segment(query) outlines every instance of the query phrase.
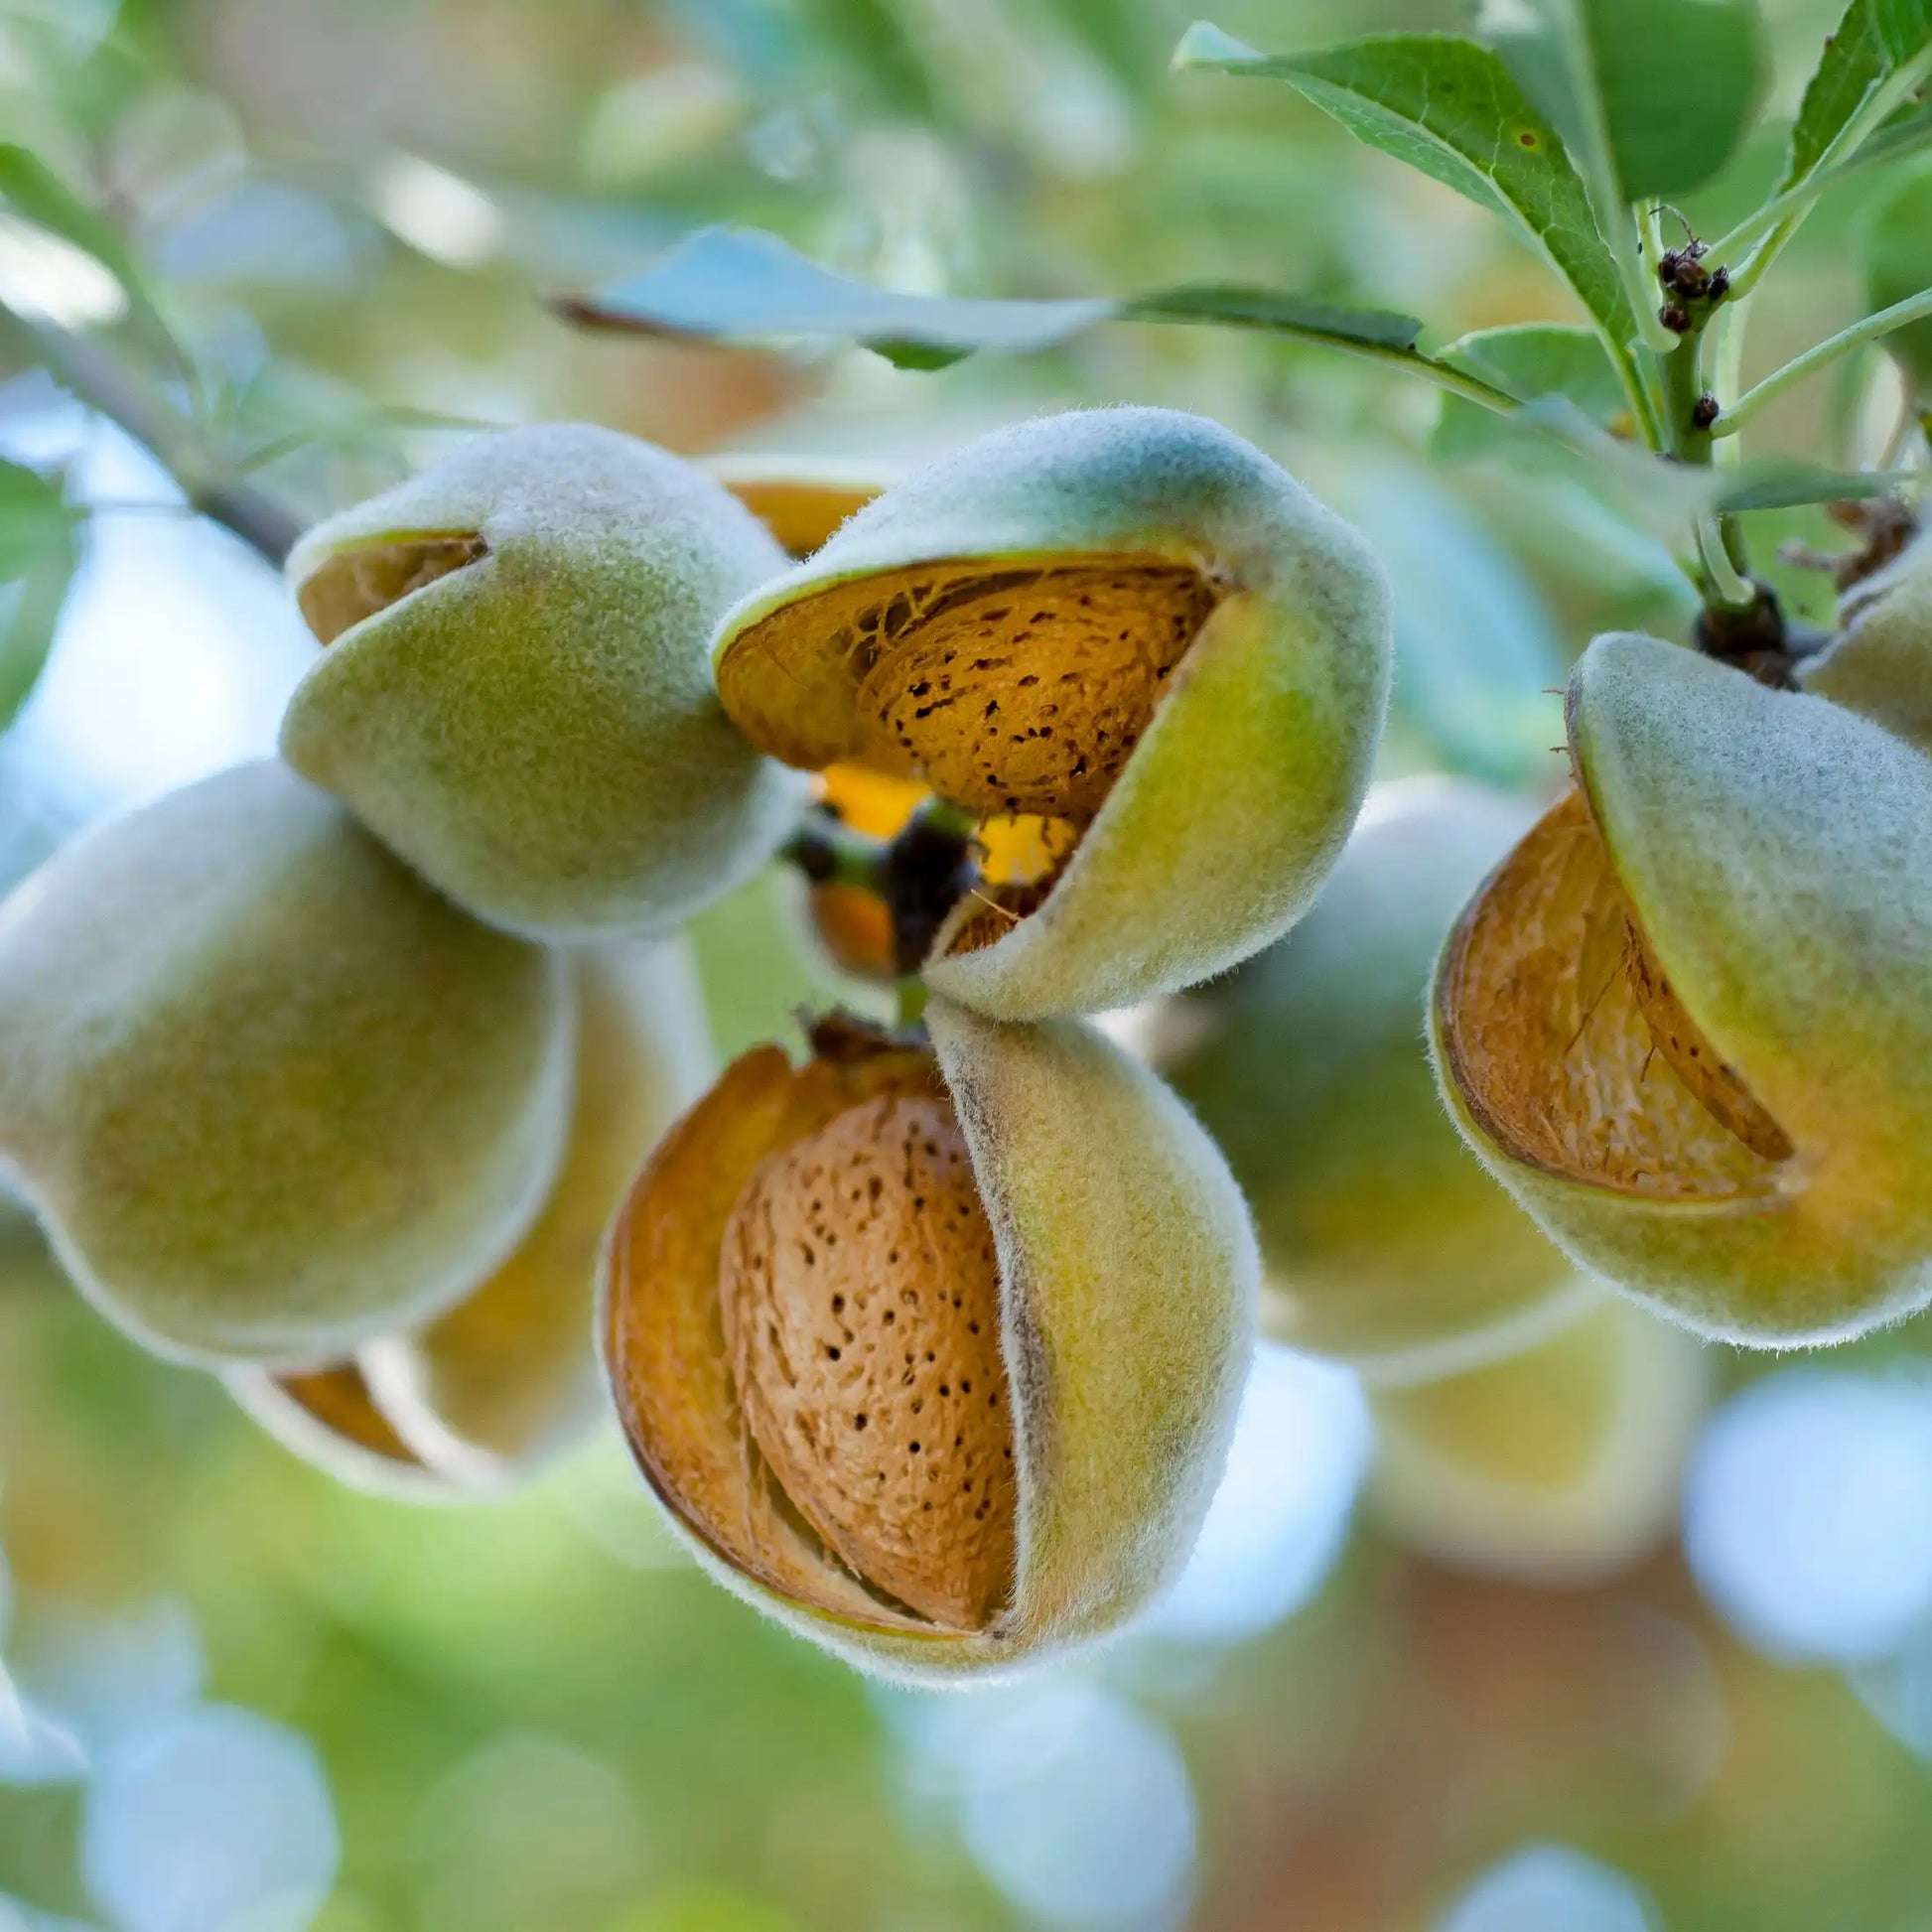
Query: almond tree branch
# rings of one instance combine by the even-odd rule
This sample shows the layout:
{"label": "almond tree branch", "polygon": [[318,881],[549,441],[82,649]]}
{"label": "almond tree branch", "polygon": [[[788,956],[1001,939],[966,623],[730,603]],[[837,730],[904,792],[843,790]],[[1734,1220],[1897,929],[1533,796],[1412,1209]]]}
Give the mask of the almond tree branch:
{"label": "almond tree branch", "polygon": [[194,511],[223,526],[279,570],[300,531],[300,523],[280,502],[254,486],[213,474],[191,423],[157,390],[142,383],[121,357],[99,341],[58,327],[9,315],[6,319],[35,358],[84,406],[111,420],[144,446],[178,483]]}

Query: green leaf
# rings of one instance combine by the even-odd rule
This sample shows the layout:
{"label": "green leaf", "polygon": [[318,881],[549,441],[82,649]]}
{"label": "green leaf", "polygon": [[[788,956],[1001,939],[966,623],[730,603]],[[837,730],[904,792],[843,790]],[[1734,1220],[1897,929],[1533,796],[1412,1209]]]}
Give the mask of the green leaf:
{"label": "green leaf", "polygon": [[1532,102],[1495,51],[1454,36],[1393,34],[1300,55],[1264,57],[1203,22],[1189,31],[1175,53],[1174,66],[1287,82],[1360,137],[1485,207],[1508,214],[1570,284],[1587,310],[1619,345],[1636,337],[1637,326],[1613,258],[1598,229],[1585,186],[1551,122]]}
{"label": "green leaf", "polygon": [[[1525,405],[1551,395],[1567,398],[1594,425],[1626,436],[1634,432],[1622,383],[1596,333],[1587,328],[1553,324],[1523,324],[1476,332],[1440,350],[1440,360],[1479,378]],[[1453,394],[1445,395],[1433,443],[1434,454],[1449,461],[1487,453],[1513,438],[1512,420]]]}
{"label": "green leaf", "polygon": [[1932,0],[1852,0],[1806,88],[1791,134],[1786,167],[1779,185],[1786,190],[1809,177],[1880,88],[1932,49]]}
{"label": "green leaf", "polygon": [[1238,285],[1196,285],[1130,298],[1120,304],[1120,319],[1221,325],[1284,333],[1336,345],[1404,354],[1412,350],[1424,327],[1419,319],[1392,312],[1355,309]]}
{"label": "green leaf", "polygon": [[9,579],[20,577],[74,519],[63,496],[60,483],[24,466],[0,458],[0,578]]}
{"label": "green leaf", "polygon": [[75,195],[31,151],[16,144],[0,143],[0,205],[17,216],[83,251],[111,275],[126,299],[130,316],[156,350],[180,367],[187,367],[186,358],[147,293],[141,271],[119,230],[98,210]]}
{"label": "green leaf", "polygon": [[1403,366],[1504,407],[1508,401],[1475,374],[1458,374],[1414,347],[1423,326],[1414,317],[1331,304],[1277,292],[1232,285],[1199,285],[1120,298],[1029,301],[920,296],[884,290],[826,271],[774,236],[757,231],[710,229],[694,235],[649,270],[609,289],[559,305],[569,319],[590,326],[729,342],[800,338],[860,342],[904,368],[939,369],[975,351],[1022,352],[1051,347],[1107,321],[1237,327],[1284,335]]}
{"label": "green leaf", "polygon": [[1802,460],[1771,458],[1753,461],[1730,473],[1715,473],[1720,480],[1711,503],[1714,511],[1738,512],[1792,507],[1823,502],[1861,500],[1885,495],[1916,480],[1911,473],[1846,473]]}
{"label": "green leaf", "polygon": [[1716,175],[1728,161],[1752,121],[1763,84],[1765,64],[1761,30],[1753,7],[1738,0],[1580,0],[1613,158],[1624,195],[1633,200],[1688,193]]}
{"label": "green leaf", "polygon": [[[1905,172],[1874,211],[1864,232],[1863,249],[1868,310],[1875,312],[1911,297],[1924,286],[1932,269],[1932,161],[1925,161]],[[1886,340],[1886,345],[1910,372],[1922,394],[1932,394],[1932,321],[1922,321],[1896,330]]]}
{"label": "green leaf", "polygon": [[880,289],[834,273],[803,256],[777,237],[760,231],[712,228],[698,231],[644,272],[585,298],[563,302],[562,313],[581,324],[668,336],[735,341],[787,338],[851,341],[877,346],[902,363],[920,352],[940,351],[952,358],[979,350],[1026,352],[1061,344],[1117,313],[1118,304],[1105,300],[1021,301],[922,296]]}
{"label": "green leaf", "polygon": [[1910,473],[1846,473],[1807,461],[1775,457],[1755,460],[1730,470],[1663,461],[1637,446],[1617,440],[1587,418],[1569,397],[1549,394],[1523,406],[1511,421],[1522,430],[1521,459],[1579,478],[1633,525],[1674,541],[1684,537],[1696,517],[1881,496],[1912,481]]}
{"label": "green leaf", "polygon": [[1587,77],[1578,75],[1576,56],[1581,43],[1567,34],[1555,10],[1567,6],[1569,0],[1488,0],[1477,13],[1476,35],[1496,52],[1528,97],[1558,131],[1573,157],[1584,154],[1588,134],[1579,90]]}
{"label": "green leaf", "polygon": [[48,655],[77,561],[76,516],[64,499],[59,482],[0,459],[0,729],[10,723],[33,688]]}
{"label": "green leaf", "polygon": [[1489,9],[1480,28],[1532,98],[1580,153],[1591,136],[1585,101],[1594,99],[1621,201],[1687,193],[1716,175],[1729,159],[1749,126],[1761,91],[1765,65],[1761,27],[1751,0],[1520,0],[1516,6]]}

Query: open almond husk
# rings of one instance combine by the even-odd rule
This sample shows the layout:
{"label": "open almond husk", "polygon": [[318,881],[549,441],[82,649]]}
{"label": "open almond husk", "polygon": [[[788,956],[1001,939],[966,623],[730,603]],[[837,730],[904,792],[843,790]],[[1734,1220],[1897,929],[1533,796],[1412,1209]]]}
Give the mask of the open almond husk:
{"label": "open almond husk", "polygon": [[269,1435],[299,1458],[346,1486],[396,1501],[442,1504],[472,1499],[477,1493],[458,1478],[429,1465],[404,1439],[374,1397],[359,1367],[351,1361],[312,1371],[230,1370],[221,1379],[240,1408]]}
{"label": "open almond husk", "polygon": [[1376,786],[1318,902],[1291,932],[1229,974],[1154,1009],[1143,1032],[1153,1061],[1215,1139],[1254,1209],[1266,1272],[1261,1324],[1276,1340],[1355,1366],[1369,1382],[1392,1384],[1445,1375],[1514,1351],[1571,1318],[1589,1289],[1576,1269],[1478,1164],[1442,1110],[1421,1024],[1431,971],[1445,935],[1471,892],[1539,815],[1533,801],[1458,778],[1419,777]]}
{"label": "open almond husk", "polygon": [[1615,634],[1593,642],[1571,679],[1567,718],[1578,786],[1546,815],[1471,900],[1439,961],[1430,1019],[1444,1099],[1479,1156],[1555,1240],[1582,1263],[1708,1334],[1759,1346],[1841,1339],[1924,1306],[1932,1292],[1932,763],[1871,723],[1820,698],[1768,689],[1727,666],[1649,638]]}
{"label": "open almond husk", "polygon": [[339,794],[371,830],[449,897],[485,921],[542,939],[660,936],[753,874],[790,828],[802,797],[797,779],[751,750],[719,709],[706,651],[712,628],[728,605],[782,569],[785,557],[751,513],[693,464],[612,430],[563,423],[481,436],[396,487],[325,521],[294,546],[286,574],[323,650],[295,692],[282,725],[282,753],[305,776]]}
{"label": "open almond husk", "polygon": [[747,1053],[663,1141],[615,1225],[607,1253],[601,1330],[617,1410],[647,1483],[705,1567],[745,1599],[864,1669],[910,1682],[997,1672],[1116,1630],[1172,1577],[1187,1553],[1220,1470],[1250,1349],[1257,1263],[1244,1205],[1214,1147],[1159,1079],[1087,1027],[1000,1025],[935,998],[926,1041],[821,1025],[802,1068],[773,1045]]}
{"label": "open almond husk", "polygon": [[1932,755],[1932,537],[1921,535],[1887,566],[1860,583],[1841,603],[1844,629],[1824,651],[1799,663],[1800,686],[1873,720],[1921,751]]}
{"label": "open almond husk", "polygon": [[1017,821],[1036,828],[1043,861],[1036,876],[985,882],[941,928],[924,971],[933,990],[998,1020],[1029,1020],[1117,1007],[1203,979],[1269,942],[1306,909],[1338,852],[1364,792],[1385,707],[1389,670],[1389,601],[1379,569],[1362,541],[1259,451],[1205,420],[1160,409],[1125,408],[1045,417],[981,440],[883,492],[802,565],[751,595],[723,620],[715,649],[720,696],[735,723],[761,752],[809,771],[849,763],[918,780],[989,829]]}
{"label": "open almond husk", "polygon": [[1548,1586],[1589,1584],[1641,1560],[1674,1526],[1683,1473],[1713,1383],[1709,1353],[1697,1339],[1601,1287],[1568,1325],[1533,1348],[1453,1377],[1371,1394],[1379,1447],[1368,1497],[1376,1517],[1399,1541],[1450,1567]]}

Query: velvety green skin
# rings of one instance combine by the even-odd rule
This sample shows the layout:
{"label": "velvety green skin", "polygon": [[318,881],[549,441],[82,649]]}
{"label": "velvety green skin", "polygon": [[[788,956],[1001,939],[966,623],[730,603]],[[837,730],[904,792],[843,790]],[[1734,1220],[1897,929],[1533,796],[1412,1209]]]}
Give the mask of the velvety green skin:
{"label": "velvety green skin", "polygon": [[424,886],[333,801],[273,761],[238,766],[75,840],[18,889],[0,912],[0,1148],[77,1284],[121,1327],[161,1354],[218,1364],[298,1365],[340,1359],[372,1334],[433,1315],[462,1296],[512,1248],[539,1208],[560,1155],[569,1096],[572,1003],[559,960],[476,923]]}
{"label": "velvety green skin", "polygon": [[1181,1043],[1156,1062],[1222,1149],[1255,1213],[1269,1285],[1263,1324],[1291,1345],[1351,1362],[1377,1381],[1407,1380],[1451,1372],[1507,1352],[1564,1317],[1581,1290],[1575,1269],[1474,1161],[1439,1103],[1422,1025],[1431,968],[1446,932],[1468,896],[1536,819],[1532,803],[1464,780],[1425,778],[1377,788],[1314,908],[1284,938],[1225,977],[1180,998],[1163,1028]]}
{"label": "velvety green skin", "polygon": [[282,729],[282,753],[299,771],[342,796],[370,829],[469,911],[512,931],[552,939],[664,933],[756,872],[790,827],[802,795],[797,778],[755,754],[722,714],[705,647],[722,610],[784,566],[784,556],[759,522],[701,470],[637,440],[587,425],[553,425],[481,437],[407,483],[317,527],[295,547],[287,571],[296,588],[336,553],[410,535],[479,532],[489,554],[413,592],[345,632],[322,653],[294,695]]}
{"label": "velvety green skin", "polygon": [[924,974],[934,991],[996,1019],[1020,1021],[1105,1010],[1171,992],[1226,969],[1284,932],[1314,898],[1362,802],[1386,708],[1392,643],[1389,596],[1380,567],[1361,538],[1261,452],[1206,419],[1169,410],[1127,407],[1042,417],[981,440],[894,486],[852,517],[810,561],[755,594],[724,619],[717,648],[783,604],[857,577],[944,559],[979,559],[991,570],[1106,552],[1208,567],[1230,588],[1173,675],[1149,728],[1044,904],[994,945],[947,959],[945,929]]}
{"label": "velvety green skin", "polygon": [[[1818,697],[1770,690],[1715,661],[1645,636],[1611,635],[1595,640],[1573,673],[1569,702],[1573,753],[1612,866],[1680,1002],[1795,1146],[1774,1194],[1759,1200],[1673,1203],[1633,1197],[1543,1171],[1491,1141],[1450,1079],[1444,1098],[1477,1154],[1555,1240],[1579,1261],[1708,1336],[1775,1347],[1848,1338],[1932,1302],[1932,762],[1871,723]],[[1441,1005],[1432,1001],[1432,1032],[1442,1067]]]}
{"label": "velvety green skin", "polygon": [[1245,1204],[1216,1148],[1154,1073],[1087,1025],[1002,1026],[934,997],[926,1021],[996,1238],[1017,1470],[1017,1575],[1010,1608],[989,1634],[919,1636],[866,1631],[777,1597],[721,1560],[666,1512],[666,1520],[707,1571],[753,1605],[872,1675],[935,1686],[992,1678],[1120,1631],[1181,1569],[1221,1473],[1253,1346],[1259,1261]]}
{"label": "velvety green skin", "polygon": [[1804,688],[1865,716],[1924,752],[1932,755],[1932,539],[1921,536],[1887,567],[1861,585],[1845,604],[1851,619],[1846,629],[1825,652],[1800,664],[1799,677]]}

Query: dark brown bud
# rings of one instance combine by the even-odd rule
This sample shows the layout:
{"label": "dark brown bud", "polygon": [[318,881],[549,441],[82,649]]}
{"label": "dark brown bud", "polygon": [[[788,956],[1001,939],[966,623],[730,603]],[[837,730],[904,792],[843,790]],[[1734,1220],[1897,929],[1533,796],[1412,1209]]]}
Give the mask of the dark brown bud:
{"label": "dark brown bud", "polygon": [[1712,279],[1711,274],[1698,259],[1687,251],[1679,256],[1669,279],[1669,286],[1679,295],[1693,299],[1705,294]]}
{"label": "dark brown bud", "polygon": [[1665,328],[1675,334],[1686,335],[1692,330],[1692,322],[1689,313],[1681,304],[1673,302],[1662,306],[1658,313],[1659,320]]}
{"label": "dark brown bud", "polygon": [[1701,431],[1710,429],[1716,422],[1721,412],[1721,406],[1715,395],[1707,392],[1698,397],[1692,408],[1692,419],[1694,427]]}

